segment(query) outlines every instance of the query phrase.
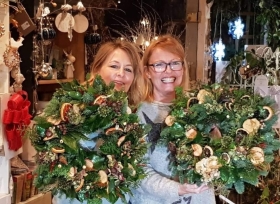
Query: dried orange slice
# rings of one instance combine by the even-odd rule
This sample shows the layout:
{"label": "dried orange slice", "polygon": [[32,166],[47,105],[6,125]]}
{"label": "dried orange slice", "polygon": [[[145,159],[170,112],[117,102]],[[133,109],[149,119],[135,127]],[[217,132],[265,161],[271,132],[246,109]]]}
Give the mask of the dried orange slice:
{"label": "dried orange slice", "polygon": [[100,105],[106,101],[107,96],[103,95],[99,95],[101,96],[98,96],[95,100],[93,104],[96,105]]}
{"label": "dried orange slice", "polygon": [[243,129],[245,129],[249,134],[257,132],[258,130],[261,126],[260,122],[255,118],[251,119],[248,119],[244,121],[243,125]]}
{"label": "dried orange slice", "polygon": [[187,108],[190,108],[191,106],[191,105],[199,103],[198,102],[198,98],[196,97],[192,97],[188,99],[187,104]]}
{"label": "dried orange slice", "polygon": [[122,132],[123,132],[123,129],[121,128],[117,128],[113,127],[108,129],[107,129],[105,133],[107,135],[111,134],[115,132],[119,132],[117,131]]}
{"label": "dried orange slice", "polygon": [[58,147],[55,147],[51,148],[51,151],[54,153],[64,153],[65,151],[65,149]]}
{"label": "dried orange slice", "polygon": [[107,173],[103,170],[100,170],[98,173],[100,178],[98,183],[96,184],[100,187],[106,187],[108,183],[108,177]]}
{"label": "dried orange slice", "polygon": [[175,118],[176,117],[174,117],[170,115],[166,117],[165,122],[167,126],[172,126],[174,124]]}
{"label": "dried orange slice", "polygon": [[267,106],[263,106],[263,110],[264,109],[268,111],[268,114],[267,117],[263,120],[266,121],[272,118],[272,117],[274,113],[271,107]]}
{"label": "dried orange slice", "polygon": [[204,103],[206,95],[207,96],[212,97],[212,94],[204,89],[202,89],[198,92],[197,97],[197,98],[199,102],[199,104]]}
{"label": "dried orange slice", "polygon": [[64,103],[64,105],[63,103],[60,111],[61,120],[64,121],[68,121],[68,117],[67,114],[72,107],[72,104],[68,103]]}
{"label": "dried orange slice", "polygon": [[55,119],[51,117],[49,117],[48,116],[47,121],[53,124],[54,125],[58,125],[61,121],[61,119]]}

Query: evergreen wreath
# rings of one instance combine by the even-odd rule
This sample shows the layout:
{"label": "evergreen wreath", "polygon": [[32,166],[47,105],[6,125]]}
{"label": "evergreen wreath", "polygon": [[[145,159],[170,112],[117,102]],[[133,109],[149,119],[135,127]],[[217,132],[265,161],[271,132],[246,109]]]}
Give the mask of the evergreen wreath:
{"label": "evergreen wreath", "polygon": [[138,118],[136,114],[132,113],[127,103],[127,96],[125,92],[121,91],[116,91],[113,84],[106,85],[99,75],[98,75],[91,86],[89,83],[82,85],[75,81],[62,83],[60,88],[53,94],[53,97],[41,115],[34,117],[35,125],[27,131],[27,135],[30,139],[32,144],[38,152],[36,156],[37,160],[37,164],[35,184],[41,191],[47,191],[52,190],[53,194],[64,193],[67,197],[72,199],[76,198],[81,201],[87,200],[88,204],[93,203],[95,204],[102,203],[101,198],[106,198],[109,202],[115,203],[119,197],[125,203],[125,194],[130,192],[130,187],[136,187],[141,179],[145,177],[143,166],[144,162],[143,157],[147,149],[147,145],[144,138],[146,130],[145,126],[139,124]]}
{"label": "evergreen wreath", "polygon": [[175,91],[177,97],[172,106],[170,114],[165,121],[167,127],[162,131],[160,143],[168,146],[171,160],[170,165],[174,177],[179,179],[180,183],[206,183],[215,188],[217,194],[222,194],[227,195],[229,189],[233,188],[240,194],[244,193],[245,184],[258,185],[260,176],[266,176],[270,168],[270,164],[274,158],[274,151],[279,149],[280,145],[279,139],[276,139],[273,125],[277,119],[272,107],[275,102],[268,97],[264,98],[258,95],[254,95],[247,90],[243,89],[233,89],[217,84],[209,86],[203,86],[198,90],[185,94],[180,88]]}

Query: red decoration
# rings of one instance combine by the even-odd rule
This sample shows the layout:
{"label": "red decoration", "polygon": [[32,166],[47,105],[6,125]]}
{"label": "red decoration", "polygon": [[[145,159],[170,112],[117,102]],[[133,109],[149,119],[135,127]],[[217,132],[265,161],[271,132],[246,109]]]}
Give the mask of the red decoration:
{"label": "red decoration", "polygon": [[9,145],[9,149],[17,151],[22,145],[22,136],[24,133],[25,128],[29,125],[31,121],[30,120],[32,116],[29,113],[29,111],[30,101],[27,100],[28,96],[26,92],[24,91],[20,91],[18,92],[13,94],[7,104],[8,109],[5,110],[3,117],[3,122],[6,126],[5,129],[7,140]]}

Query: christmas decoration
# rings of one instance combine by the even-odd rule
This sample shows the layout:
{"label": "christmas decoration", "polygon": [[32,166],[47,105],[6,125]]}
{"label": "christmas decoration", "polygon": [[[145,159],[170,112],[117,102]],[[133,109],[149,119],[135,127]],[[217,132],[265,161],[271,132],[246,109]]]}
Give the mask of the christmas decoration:
{"label": "christmas decoration", "polygon": [[244,33],[243,28],[244,30],[244,24],[242,22],[240,17],[238,18],[233,22],[229,22],[228,27],[229,25],[229,29],[228,33],[232,35],[233,39],[240,39],[240,37],[242,37]]}
{"label": "christmas decoration", "polygon": [[225,50],[225,45],[223,43],[221,38],[219,38],[219,41],[215,43],[214,44],[212,49],[213,51],[214,59],[217,61],[221,61],[222,59],[225,55],[224,48]]}
{"label": "christmas decoration", "polygon": [[68,54],[63,48],[63,51],[67,59],[65,60],[64,64],[65,66],[64,71],[64,75],[67,79],[72,78],[74,77],[74,73],[75,69],[73,64],[76,60],[76,59],[72,54],[72,49]]}
{"label": "christmas decoration", "polygon": [[29,112],[30,101],[26,100],[28,99],[27,93],[24,91],[20,91],[18,92],[13,94],[10,98],[7,105],[8,109],[7,108],[4,112],[3,119],[3,123],[5,126],[5,131],[10,150],[12,150],[16,151],[20,148],[22,147],[22,137],[26,128],[30,123],[30,120],[31,116]]}
{"label": "christmas decoration", "polygon": [[85,44],[97,44],[101,42],[101,36],[97,33],[98,27],[99,26],[95,25],[91,28],[93,28],[93,33],[90,32],[86,33],[85,38],[84,36],[84,40]]}
{"label": "christmas decoration", "polygon": [[145,127],[139,124],[137,115],[132,113],[127,104],[127,94],[121,91],[115,91],[113,83],[107,87],[101,77],[97,76],[93,83],[80,84],[76,81],[61,84],[62,88],[58,89],[54,94],[53,97],[41,115],[35,117],[36,124],[26,133],[38,153],[37,158],[38,167],[36,171],[38,176],[35,182],[37,187],[42,191],[52,190],[54,194],[59,193],[64,193],[69,198],[76,198],[81,201],[85,200],[89,203],[101,203],[101,198],[106,198],[109,202],[115,203],[119,197],[125,202],[125,198],[124,194],[128,192],[130,187],[135,187],[141,179],[145,176],[143,168],[143,156],[147,149],[144,137],[145,133]]}
{"label": "christmas decoration", "polygon": [[0,28],[0,39],[3,35],[4,37],[5,31],[5,27],[3,23],[1,23]]}
{"label": "christmas decoration", "polygon": [[277,118],[272,108],[274,101],[270,98],[251,94],[247,89],[233,89],[217,84],[204,87],[186,96],[181,89],[176,90],[178,98],[174,101],[171,113],[166,119],[167,126],[161,134],[161,143],[167,145],[171,153],[171,160],[170,167],[172,170],[175,178],[179,178],[180,182],[195,183],[206,183],[211,186],[215,187],[216,193],[226,195],[228,188],[234,188],[240,194],[244,193],[245,184],[258,185],[260,176],[264,176],[268,174],[269,170],[269,164],[274,160],[273,153],[280,148],[280,140],[275,138],[275,133],[272,127]]}

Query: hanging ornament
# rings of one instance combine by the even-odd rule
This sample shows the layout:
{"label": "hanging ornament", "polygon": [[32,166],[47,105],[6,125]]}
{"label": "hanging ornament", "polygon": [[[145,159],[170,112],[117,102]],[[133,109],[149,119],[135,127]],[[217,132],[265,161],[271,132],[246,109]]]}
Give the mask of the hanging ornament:
{"label": "hanging ornament", "polygon": [[72,6],[68,4],[65,4],[61,6],[61,8],[62,12],[56,16],[55,20],[55,24],[58,30],[62,32],[67,32],[68,34],[68,38],[71,42],[72,41],[73,35],[72,30],[75,24],[75,22],[74,18],[71,13],[68,13],[69,10],[72,10]]}
{"label": "hanging ornament", "polygon": [[18,50],[19,47],[23,45],[22,42],[24,39],[25,38],[21,37],[16,41],[12,38],[10,38],[9,43],[9,47],[8,45],[3,55],[5,65],[8,67],[9,71],[10,71],[14,68],[15,68],[19,69],[19,65],[21,61],[20,56]]}
{"label": "hanging ornament", "polygon": [[51,40],[55,38],[56,34],[56,32],[53,25],[54,23],[54,19],[53,17],[45,16],[44,17],[40,17],[37,21],[37,40],[39,41],[43,40],[45,45],[51,43],[49,40]]}
{"label": "hanging ornament", "polygon": [[225,45],[223,43],[221,38],[220,37],[218,43],[216,43],[218,42],[214,43],[213,48],[213,55],[215,60],[217,61],[221,61],[222,59],[225,55],[224,51],[225,47]]}
{"label": "hanging ornament", "polygon": [[46,15],[50,14],[50,10],[49,7],[44,7],[42,15],[42,17],[48,16]]}
{"label": "hanging ornament", "polygon": [[52,0],[50,2],[54,8],[55,7],[57,6],[57,3],[56,3]]}
{"label": "hanging ornament", "polygon": [[0,39],[3,35],[4,37],[5,31],[5,27],[3,23],[1,23],[0,28]]}
{"label": "hanging ornament", "polygon": [[77,11],[82,12],[86,10],[86,9],[81,1],[80,1],[76,4],[78,5],[74,5],[72,6],[73,10],[79,10]]}
{"label": "hanging ornament", "polygon": [[75,24],[73,28],[77,33],[82,33],[86,32],[87,28],[88,30],[89,23],[88,19],[81,13],[86,10],[86,9],[81,1],[79,1],[76,5],[72,7],[74,11],[75,10],[78,10],[79,12],[78,14],[74,16]]}
{"label": "hanging ornament", "polygon": [[53,72],[52,67],[48,64],[50,63],[45,63],[43,60],[40,66],[37,66],[37,70],[40,77],[40,78],[45,79],[51,79],[52,77]]}
{"label": "hanging ornament", "polygon": [[229,29],[228,33],[232,35],[233,39],[240,39],[240,37],[242,37],[244,33],[243,28],[244,30],[244,24],[242,22],[240,17],[237,18],[239,19],[237,19],[233,22],[229,22],[228,27],[229,25]]}
{"label": "hanging ornament", "polygon": [[102,39],[101,38],[100,34],[97,33],[98,28],[97,25],[94,25],[93,28],[93,33],[89,32],[87,33],[86,34],[84,38],[85,45],[86,44],[96,44],[100,43]]}
{"label": "hanging ornament", "polygon": [[75,26],[74,24],[73,28],[77,33],[83,33],[87,31],[89,24],[88,19],[83,14],[79,13],[78,14],[74,16]]}

